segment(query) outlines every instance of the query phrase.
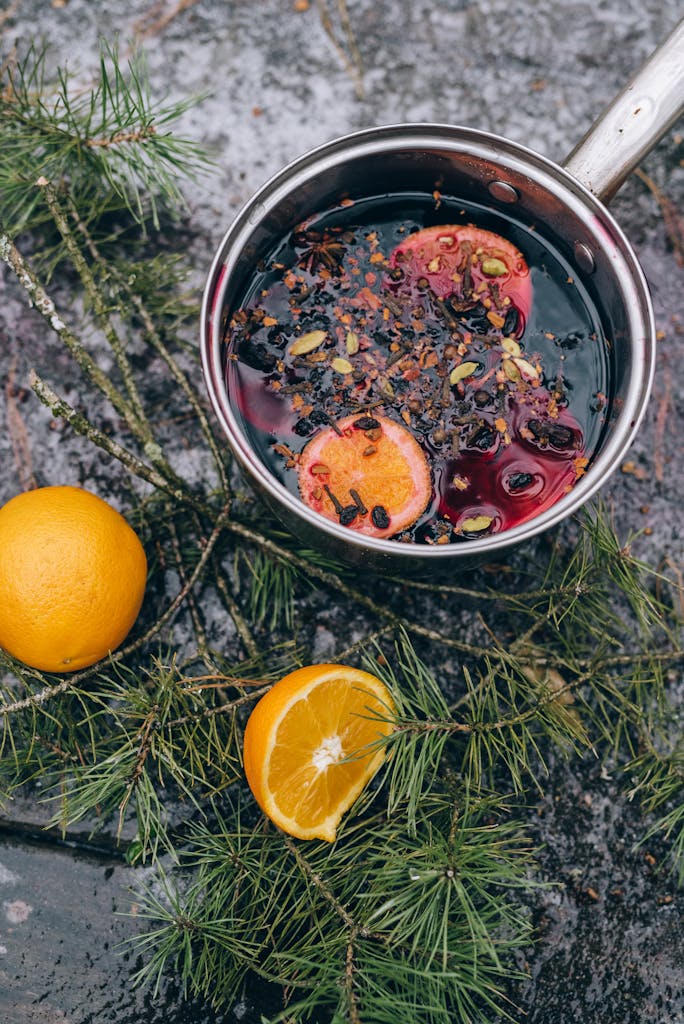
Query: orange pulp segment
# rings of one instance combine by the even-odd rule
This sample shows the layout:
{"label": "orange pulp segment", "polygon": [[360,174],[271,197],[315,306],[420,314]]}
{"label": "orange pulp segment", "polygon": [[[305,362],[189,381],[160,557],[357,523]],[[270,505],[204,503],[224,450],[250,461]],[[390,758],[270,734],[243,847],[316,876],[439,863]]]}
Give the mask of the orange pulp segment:
{"label": "orange pulp segment", "polygon": [[[431,498],[432,488],[430,469],[420,445],[406,428],[387,417],[357,414],[343,418],[333,427],[323,429],[308,442],[300,457],[298,473],[300,494],[305,503],[325,517],[366,535],[382,538],[395,535],[413,524],[425,510]],[[358,512],[348,523],[342,511],[356,504]],[[376,427],[364,429],[358,426],[369,421],[375,423]],[[359,508],[352,491],[356,493],[362,504]]]}
{"label": "orange pulp segment", "polygon": [[247,780],[254,796],[265,814],[284,831],[298,838],[334,841],[340,820],[382,764],[385,756],[384,746],[369,747],[391,733],[392,723],[386,720],[393,711],[392,699],[385,685],[373,675],[355,668],[334,664],[317,664],[298,669],[278,681],[254,708],[246,726],[244,737],[244,764]]}

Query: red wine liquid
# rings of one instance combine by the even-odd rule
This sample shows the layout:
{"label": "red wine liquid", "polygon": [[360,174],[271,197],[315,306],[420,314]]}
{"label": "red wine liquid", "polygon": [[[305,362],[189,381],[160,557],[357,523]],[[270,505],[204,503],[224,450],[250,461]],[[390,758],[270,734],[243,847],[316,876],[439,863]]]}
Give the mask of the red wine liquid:
{"label": "red wine liquid", "polygon": [[[527,226],[487,209],[443,196],[405,194],[371,198],[323,212],[288,234],[265,260],[232,310],[227,311],[226,374],[229,397],[251,443],[268,470],[298,498],[297,457],[311,436],[347,415],[372,411],[403,423],[421,445],[431,467],[434,495],[423,516],[397,540],[425,543],[457,542],[511,528],[549,508],[574,486],[596,451],[608,411],[608,348],[597,310],[565,260]],[[414,232],[430,226],[473,224],[504,237],[521,251],[529,267],[533,298],[525,314],[510,308],[504,324],[494,328],[483,305],[444,302],[420,285],[404,288],[400,271],[391,271],[391,253]],[[463,381],[453,381],[451,369],[465,358],[472,373]],[[312,349],[291,354],[294,341],[306,335]]]}

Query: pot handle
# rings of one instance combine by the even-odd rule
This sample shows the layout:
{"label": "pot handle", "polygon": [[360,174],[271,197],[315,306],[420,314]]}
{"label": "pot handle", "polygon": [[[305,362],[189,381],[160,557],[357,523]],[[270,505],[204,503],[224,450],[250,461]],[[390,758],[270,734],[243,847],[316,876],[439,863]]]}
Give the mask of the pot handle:
{"label": "pot handle", "polygon": [[684,110],[684,20],[682,20],[598,118],[565,160],[563,167],[602,201],[609,202],[629,175]]}

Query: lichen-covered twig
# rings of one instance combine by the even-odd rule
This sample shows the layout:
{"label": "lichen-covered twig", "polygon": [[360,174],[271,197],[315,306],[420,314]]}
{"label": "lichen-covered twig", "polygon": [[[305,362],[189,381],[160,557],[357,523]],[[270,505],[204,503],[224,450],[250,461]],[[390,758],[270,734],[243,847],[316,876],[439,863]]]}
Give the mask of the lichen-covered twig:
{"label": "lichen-covered twig", "polygon": [[57,334],[84,374],[95,384],[116,410],[129,425],[136,422],[134,411],[107,376],[86,350],[81,342],[67,325],[57,311],[54,303],[30,266],[7,234],[3,232],[0,225],[0,257],[14,273],[27,295],[29,302],[40,314],[52,330]]}
{"label": "lichen-covered twig", "polygon": [[158,448],[146,417],[142,402],[124,346],[115,328],[101,292],[98,288],[87,262],[75,240],[53,183],[41,175],[36,184],[41,190],[57,228],[65,244],[71,260],[80,278],[93,311],[98,325],[103,332],[114,354],[135,418],[134,429],[139,434],[145,445]]}
{"label": "lichen-covered twig", "polygon": [[62,419],[70,425],[75,432],[87,439],[116,459],[134,475],[181,502],[189,504],[203,511],[207,511],[207,506],[182,485],[169,480],[156,469],[145,464],[136,455],[96,428],[81,414],[76,411],[66,400],[57,395],[51,387],[39,377],[35,370],[31,370],[29,376],[30,386],[37,396],[56,418]]}
{"label": "lichen-covered twig", "polygon": [[136,292],[126,285],[124,278],[112,264],[107,264],[87,227],[80,216],[72,198],[69,196],[70,215],[83,239],[91,256],[105,271],[110,282],[125,298],[142,322],[146,337],[161,357],[189,403],[210,449],[213,457],[223,493],[227,496],[230,490],[223,457],[203,408],[194,389],[170,352],[142,299]]}

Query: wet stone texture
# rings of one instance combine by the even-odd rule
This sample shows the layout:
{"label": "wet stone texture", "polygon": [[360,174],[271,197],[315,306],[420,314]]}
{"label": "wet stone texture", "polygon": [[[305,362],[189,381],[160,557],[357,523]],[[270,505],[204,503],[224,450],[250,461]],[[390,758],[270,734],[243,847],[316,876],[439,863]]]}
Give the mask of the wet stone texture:
{"label": "wet stone texture", "polygon": [[[348,131],[383,123],[423,120],[459,123],[497,132],[561,161],[602,108],[681,15],[681,0],[444,0],[348,0],[349,13],[364,66],[362,83],[354,81],[324,30],[316,3],[296,4],[291,0],[197,0],[182,4],[132,0],[14,0],[2,24],[1,57],[20,39],[46,40],[53,65],[69,62],[86,85],[97,66],[99,33],[125,47],[138,35],[148,55],[153,91],[176,98],[207,91],[208,97],[184,116],[181,129],[213,150],[217,169],[191,191],[192,219],[186,242],[194,257],[198,288],[232,215],[266,178],[307,149]],[[543,878],[550,883],[533,904],[539,942],[525,954],[531,981],[512,994],[530,1024],[684,1024],[682,898],[663,869],[667,849],[657,843],[635,849],[646,828],[638,809],[625,799],[623,782],[593,762],[580,767],[558,762],[533,816]],[[5,1024],[157,1024],[216,1024],[221,1021],[257,1021],[265,999],[255,992],[222,1017],[182,999],[171,983],[158,994],[131,990],[130,977],[136,965],[118,944],[137,927],[130,889],[141,879],[108,845],[96,850],[42,831],[39,808],[7,807],[0,837],[0,1023]],[[634,548],[649,564],[682,564],[682,391],[684,270],[674,258],[658,203],[641,181],[632,176],[610,206],[638,253],[653,293],[659,340],[657,374],[651,407],[626,464],[603,488],[619,532],[642,531]],[[0,276],[0,467],[0,501],[23,488],[27,456],[37,483],[86,483],[117,504],[126,477],[99,452],[63,431],[27,391],[28,368],[34,365],[74,405],[80,400],[74,370],[10,279]],[[684,151],[680,124],[650,153],[643,168],[679,209],[684,207]],[[338,627],[334,608],[311,599],[312,647],[319,661],[331,652]],[[201,474],[207,456],[177,436],[178,453],[188,474]],[[68,281],[56,281],[55,298],[75,316]],[[434,606],[435,624],[448,620],[449,608]],[[25,457],[17,458],[17,411]],[[474,615],[452,626],[477,630]],[[108,409],[91,409],[94,418],[107,419]],[[344,622],[352,642],[356,624]]]}

